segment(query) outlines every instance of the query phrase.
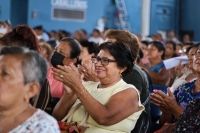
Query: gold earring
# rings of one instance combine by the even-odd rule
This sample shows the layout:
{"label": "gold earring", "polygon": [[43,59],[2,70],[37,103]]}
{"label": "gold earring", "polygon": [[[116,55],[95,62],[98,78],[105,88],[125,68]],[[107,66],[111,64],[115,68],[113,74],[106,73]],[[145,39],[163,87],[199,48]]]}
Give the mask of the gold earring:
{"label": "gold earring", "polygon": [[24,100],[25,102],[29,103],[29,99],[25,97]]}

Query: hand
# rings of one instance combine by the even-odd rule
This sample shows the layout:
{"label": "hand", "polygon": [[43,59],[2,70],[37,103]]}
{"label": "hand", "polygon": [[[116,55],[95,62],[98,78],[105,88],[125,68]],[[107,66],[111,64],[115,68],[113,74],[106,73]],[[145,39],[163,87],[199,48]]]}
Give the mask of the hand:
{"label": "hand", "polygon": [[66,95],[70,95],[74,94],[74,91],[64,84],[63,85],[65,92]]}
{"label": "hand", "polygon": [[98,82],[99,80],[97,77],[95,69],[95,64],[91,62],[90,64],[83,63],[82,66],[80,64],[78,67],[79,72],[84,74],[84,79],[83,77],[84,81],[91,81]]}
{"label": "hand", "polygon": [[154,90],[152,95],[151,93],[150,99],[152,100],[152,103],[160,107],[162,108],[160,109],[164,109],[170,111],[171,111],[177,107],[178,105],[178,103],[177,103],[175,98],[174,98],[173,94],[170,90],[170,88],[167,89],[169,95],[168,96],[163,92],[159,90]]}
{"label": "hand", "polygon": [[175,70],[176,76],[180,78],[182,75],[182,68],[183,70],[182,65],[182,61],[180,61],[178,66],[175,67]]}
{"label": "hand", "polygon": [[170,70],[169,68],[170,76],[169,74],[170,78],[171,79],[175,79],[176,75],[176,71],[175,68],[171,68]]}
{"label": "hand", "polygon": [[[72,90],[76,90],[78,87],[82,86],[82,79],[83,75],[81,75],[76,67],[75,67],[71,62],[69,66],[62,66],[58,65],[56,69],[55,67],[53,70],[53,74],[55,79],[61,82],[65,85],[72,89]],[[70,93],[70,91],[68,88],[67,91],[68,92]]]}

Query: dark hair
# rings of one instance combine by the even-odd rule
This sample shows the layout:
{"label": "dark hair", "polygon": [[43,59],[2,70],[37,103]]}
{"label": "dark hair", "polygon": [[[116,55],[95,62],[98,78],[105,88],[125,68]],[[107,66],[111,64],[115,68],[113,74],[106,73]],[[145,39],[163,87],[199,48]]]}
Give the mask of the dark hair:
{"label": "dark hair", "polygon": [[139,65],[140,61],[143,57],[143,53],[141,49],[140,48],[139,53],[137,57],[137,60],[136,60]]}
{"label": "dark hair", "polygon": [[185,42],[183,46],[190,45],[191,46],[195,44],[195,42],[187,42],[186,44]]}
{"label": "dark hair", "polygon": [[85,29],[81,29],[82,32],[86,35],[87,35],[87,31]]}
{"label": "dark hair", "polygon": [[125,30],[117,30],[109,29],[111,30],[107,30],[104,35],[104,38],[108,38],[115,39],[119,42],[121,42],[130,48],[133,60],[134,62],[138,54],[139,50],[139,42],[137,36],[136,36],[130,32]]}
{"label": "dark hair", "polygon": [[24,84],[26,84],[30,82],[37,82],[41,88],[45,80],[44,76],[45,78],[47,74],[47,63],[43,56],[38,52],[37,51],[29,50],[28,48],[22,47],[14,47],[6,46],[2,48],[0,52],[0,55],[12,55],[20,60],[21,60],[22,71],[24,78]]}
{"label": "dark hair", "polygon": [[186,49],[186,53],[187,55],[192,48],[197,48],[197,50],[200,46],[200,43],[196,43]]}
{"label": "dark hair", "polygon": [[133,60],[130,49],[127,46],[120,42],[104,42],[100,44],[99,49],[102,50],[108,50],[112,56],[113,56],[117,63],[118,67],[122,68],[127,67],[125,71],[121,73],[123,77],[132,72],[133,67],[134,65]]}
{"label": "dark hair", "polygon": [[173,41],[168,41],[164,44],[166,45],[167,44],[172,44],[174,52],[176,49],[176,43]]}
{"label": "dark hair", "polygon": [[42,25],[39,25],[32,28],[35,30],[43,30],[43,26]]}
{"label": "dark hair", "polygon": [[62,39],[61,42],[68,42],[71,48],[70,58],[77,58],[78,61],[79,59],[79,58],[81,51],[81,46],[79,42],[75,39],[73,39],[69,37],[66,37]]}
{"label": "dark hair", "polygon": [[176,46],[179,45],[177,46],[181,46],[181,49],[183,47],[183,43],[177,43]]}
{"label": "dark hair", "polygon": [[148,41],[142,41],[140,42],[148,47],[149,44]]}
{"label": "dark hair", "polygon": [[163,53],[161,57],[164,61],[165,53],[165,48],[161,42],[159,41],[153,41],[148,44],[151,45],[151,44],[155,46],[158,50],[159,52],[163,51]]}
{"label": "dark hair", "polygon": [[80,40],[80,43],[82,47],[86,47],[88,51],[89,55],[90,54],[94,53],[95,57],[99,52],[99,49],[97,44],[93,42],[90,42],[86,40],[82,40],[81,42]]}
{"label": "dark hair", "polygon": [[17,26],[12,30],[14,31],[9,32],[6,34],[1,38],[0,39],[0,43],[1,43],[6,46],[21,46],[29,48],[29,49],[39,51],[39,44],[38,40],[33,31],[29,26],[23,25],[19,25]]}
{"label": "dark hair", "polygon": [[98,29],[94,29],[93,32],[97,32],[100,36],[100,31]]}

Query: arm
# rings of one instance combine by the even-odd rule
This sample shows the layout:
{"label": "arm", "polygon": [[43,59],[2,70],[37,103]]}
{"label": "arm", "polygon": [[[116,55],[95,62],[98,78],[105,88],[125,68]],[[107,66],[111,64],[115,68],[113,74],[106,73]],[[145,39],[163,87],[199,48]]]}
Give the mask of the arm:
{"label": "arm", "polygon": [[153,83],[156,84],[161,84],[165,85],[168,80],[169,76],[169,71],[164,68],[160,69],[161,70],[157,73],[149,69],[148,67],[144,66],[143,68],[148,72],[151,78]]}
{"label": "arm", "polygon": [[105,105],[103,105],[98,101],[91,96],[87,91],[81,95],[80,99],[84,107],[91,117],[99,124],[107,126],[115,124],[126,118],[132,114],[133,113],[138,111],[138,97],[137,92],[132,88],[130,88],[113,95]]}
{"label": "arm", "polygon": [[[73,91],[79,98],[82,104],[88,113],[98,124],[105,125],[111,125],[117,123],[126,118],[135,112],[138,111],[138,96],[137,92],[133,88],[129,88],[117,93],[110,97],[109,101],[104,105],[90,95],[88,91],[84,91],[85,89],[81,81],[81,76],[77,69],[73,66],[71,64],[72,70],[67,67],[59,66],[57,67],[60,69],[55,69],[54,71],[55,79],[56,79],[62,82],[71,88]],[[67,99],[63,99],[63,104],[64,104]],[[60,75],[64,75],[61,78]]]}
{"label": "arm", "polygon": [[165,109],[160,109],[162,110],[162,116],[161,114],[159,122],[160,126],[163,126],[166,122],[171,123],[172,121],[172,113],[171,113],[168,111],[164,112],[166,111],[163,111]]}
{"label": "arm", "polygon": [[69,95],[65,94],[67,93],[65,92],[62,97],[56,105],[53,111],[52,116],[53,116],[58,120],[62,120],[67,114],[69,110],[72,106],[76,100],[77,98],[75,94]]}
{"label": "arm", "polygon": [[180,107],[177,102],[169,88],[168,89],[168,94],[169,94],[168,96],[161,91],[159,90],[154,90],[150,97],[152,101],[152,103],[159,107],[163,113],[163,114],[160,119],[161,121],[161,125],[165,123],[166,122],[171,122],[171,118],[172,114],[177,118],[179,118],[180,114],[183,112],[183,108]]}

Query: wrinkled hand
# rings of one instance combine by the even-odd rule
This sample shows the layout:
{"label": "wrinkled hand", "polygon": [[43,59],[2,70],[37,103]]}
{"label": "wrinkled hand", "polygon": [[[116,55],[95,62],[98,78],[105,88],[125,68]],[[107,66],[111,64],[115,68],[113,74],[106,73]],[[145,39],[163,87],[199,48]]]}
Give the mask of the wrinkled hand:
{"label": "wrinkled hand", "polygon": [[[83,75],[81,75],[76,67],[75,67],[71,62],[69,66],[62,66],[58,65],[56,69],[55,67],[53,70],[53,74],[55,79],[61,82],[65,85],[64,87],[67,92],[71,93],[69,89],[70,88],[73,90],[75,90],[78,86],[82,85],[82,81]],[[66,88],[67,85],[69,88]]]}
{"label": "wrinkled hand", "polygon": [[84,74],[84,79],[83,77],[84,81],[91,81],[98,82],[99,80],[97,77],[95,69],[95,64],[91,62],[90,63],[90,64],[83,63],[83,64],[78,66],[78,69],[80,73]]}
{"label": "wrinkled hand", "polygon": [[173,94],[170,90],[170,88],[167,89],[169,95],[167,96],[165,93],[160,90],[154,90],[152,94],[150,96],[151,102],[157,106],[160,107],[161,110],[166,111],[170,111],[178,106],[178,105],[175,98],[174,98]]}

